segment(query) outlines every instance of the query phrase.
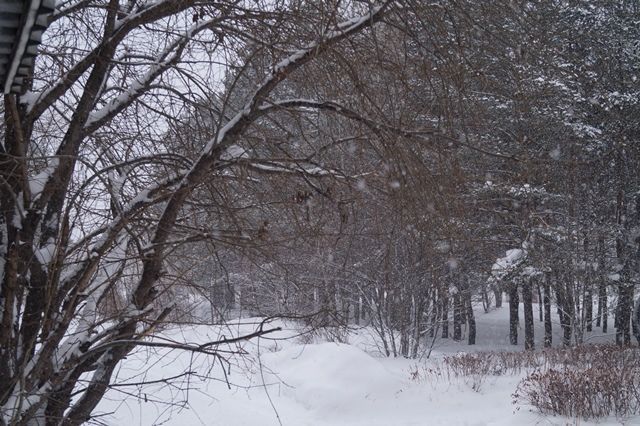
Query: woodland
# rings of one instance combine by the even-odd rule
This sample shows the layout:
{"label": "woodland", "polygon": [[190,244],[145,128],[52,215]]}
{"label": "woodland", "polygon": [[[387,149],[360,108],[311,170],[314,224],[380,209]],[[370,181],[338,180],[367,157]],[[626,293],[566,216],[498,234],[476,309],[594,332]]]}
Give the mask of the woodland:
{"label": "woodland", "polygon": [[634,295],[640,272],[640,2],[629,0],[522,1],[518,0],[58,0],[48,18],[27,83],[18,91],[4,91],[0,149],[0,425],[75,425],[87,422],[110,387],[119,364],[140,347],[159,346],[224,359],[220,345],[267,335],[277,329],[262,325],[239,336],[197,344],[153,339],[173,324],[216,324],[242,316],[291,319],[336,342],[345,342],[352,327],[371,327],[384,357],[422,358],[437,338],[478,344],[477,312],[510,309],[505,329],[511,343],[535,351],[534,324],[544,323],[544,346],[581,347],[596,328],[622,347],[637,345]]}

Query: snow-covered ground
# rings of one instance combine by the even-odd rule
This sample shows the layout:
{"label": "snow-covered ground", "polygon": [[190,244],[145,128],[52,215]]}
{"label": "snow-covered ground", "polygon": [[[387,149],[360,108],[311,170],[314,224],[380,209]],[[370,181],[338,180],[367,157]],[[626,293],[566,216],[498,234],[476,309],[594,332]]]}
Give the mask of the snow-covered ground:
{"label": "snow-covered ground", "polygon": [[[155,348],[143,348],[126,360],[118,371],[118,382],[126,381],[133,384],[112,389],[98,408],[104,415],[94,420],[111,425],[218,425],[222,426],[245,425],[339,425],[360,426],[459,425],[476,426],[495,425],[640,424],[640,417],[629,419],[610,418],[595,422],[543,415],[526,406],[514,404],[512,395],[524,374],[485,377],[479,382],[471,378],[444,377],[427,371],[438,366],[442,357],[453,352],[485,350],[515,350],[508,343],[508,308],[504,307],[486,314],[477,311],[478,344],[474,346],[443,340],[436,341],[430,359],[414,360],[385,358],[375,351],[375,340],[369,329],[357,330],[349,339],[349,344],[338,344],[300,334],[294,323],[272,322],[269,326],[280,326],[284,330],[241,344],[244,356],[230,355],[228,364],[210,356]],[[191,326],[167,330],[163,335],[170,339],[199,343],[254,331],[260,319],[245,319],[227,327]],[[543,334],[542,323],[536,322],[536,345],[540,348]],[[612,339],[596,331],[586,338],[599,341]],[[560,326],[555,324],[555,343],[560,342]],[[187,375],[163,381],[190,371],[202,376]],[[154,381],[157,383],[140,386],[134,383]]]}

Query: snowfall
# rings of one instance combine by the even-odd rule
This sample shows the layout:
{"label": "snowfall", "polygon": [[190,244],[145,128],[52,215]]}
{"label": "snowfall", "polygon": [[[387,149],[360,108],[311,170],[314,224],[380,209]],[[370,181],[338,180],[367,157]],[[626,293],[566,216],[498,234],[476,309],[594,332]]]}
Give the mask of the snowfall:
{"label": "snowfall", "polygon": [[[508,344],[508,306],[486,313],[477,309],[477,345],[472,346],[449,339],[436,339],[429,357],[419,359],[389,358],[382,356],[373,329],[366,327],[352,329],[345,343],[330,342],[321,336],[308,334],[298,323],[280,320],[267,322],[265,329],[279,327],[283,330],[237,345],[220,347],[221,350],[242,350],[244,354],[224,354],[225,362],[209,355],[151,347],[141,348],[124,361],[117,372],[117,385],[109,391],[97,409],[95,421],[109,425],[215,425],[356,426],[462,425],[471,426],[506,425],[599,425],[640,424],[640,417],[623,419],[607,418],[594,422],[542,414],[524,403],[514,403],[513,393],[526,373],[475,378],[437,375],[444,356],[471,351],[524,350]],[[181,326],[162,331],[163,339],[199,344],[253,332],[261,324],[262,318],[244,318],[229,322],[224,326]],[[612,335],[604,336],[595,328],[585,339],[594,342],[611,341]],[[536,348],[542,348],[543,323],[536,321]],[[554,343],[561,341],[559,324],[556,317]]]}

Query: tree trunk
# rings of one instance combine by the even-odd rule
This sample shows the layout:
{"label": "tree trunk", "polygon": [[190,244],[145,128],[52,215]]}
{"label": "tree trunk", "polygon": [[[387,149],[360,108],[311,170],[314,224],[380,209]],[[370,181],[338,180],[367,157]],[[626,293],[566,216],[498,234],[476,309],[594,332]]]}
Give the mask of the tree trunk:
{"label": "tree trunk", "polygon": [[360,325],[360,319],[362,303],[362,296],[359,296],[357,301],[354,305],[354,321],[355,325]]}
{"label": "tree trunk", "polygon": [[458,341],[462,340],[462,328],[461,330],[462,316],[463,316],[462,311],[461,296],[459,291],[453,295],[453,340]]}
{"label": "tree trunk", "polygon": [[571,345],[572,328],[571,321],[571,316],[564,311],[561,316],[561,325],[563,329],[563,344],[566,348]]}
{"label": "tree trunk", "polygon": [[634,304],[632,315],[632,333],[635,337],[640,346],[640,298]]}
{"label": "tree trunk", "polygon": [[[630,344],[630,325],[631,313],[633,306],[633,285],[629,282],[630,278],[628,261],[630,254],[623,235],[619,235],[616,239],[616,255],[618,263],[624,266],[620,272],[620,280],[618,284],[618,301],[615,312],[616,344],[621,345],[626,345]],[[617,195],[616,218],[616,223],[621,227],[626,227],[627,221],[625,213],[626,211],[625,192],[621,187]]]}
{"label": "tree trunk", "polygon": [[502,306],[502,290],[498,289],[500,290],[494,290],[496,308],[501,308]]}
{"label": "tree trunk", "polygon": [[563,329],[563,346],[571,346],[572,327],[574,308],[572,299],[565,288],[562,288],[558,294],[558,298],[560,311],[560,322]]}
{"label": "tree trunk", "polygon": [[601,321],[603,312],[602,307],[602,285],[600,285],[598,291],[599,289],[598,298],[598,305],[596,317],[596,327],[600,327],[601,325]]}
{"label": "tree trunk", "polygon": [[401,330],[400,335],[400,353],[403,357],[408,358],[409,356],[409,334],[408,330],[405,328]]}
{"label": "tree trunk", "polygon": [[532,295],[532,281],[530,280],[522,286],[523,297],[524,311],[525,335],[525,350],[534,350],[534,320],[533,316]]}
{"label": "tree trunk", "polygon": [[616,333],[616,343],[619,345],[629,345],[631,342],[631,330],[630,325],[631,317],[631,313],[633,309],[633,286],[626,283],[619,285],[618,305],[616,309],[617,316]]}
{"label": "tree trunk", "polygon": [[539,282],[536,287],[537,287],[539,315],[539,321],[542,322],[544,321],[543,312],[543,299],[541,287],[541,286]]}
{"label": "tree trunk", "polygon": [[466,300],[466,315],[469,328],[468,331],[468,345],[475,345],[476,341],[476,324],[471,298],[471,294],[468,290]]}
{"label": "tree trunk", "polygon": [[460,312],[461,325],[462,324],[466,324],[467,322],[467,318],[466,301],[467,297],[469,294],[468,286],[464,285],[462,292],[459,296]]}
{"label": "tree trunk", "polygon": [[410,357],[415,360],[417,357],[420,345],[421,337],[426,331],[425,328],[426,325],[423,319],[424,316],[428,310],[428,306],[431,299],[428,295],[418,303],[416,308],[413,314],[413,323],[414,323],[411,346],[411,350]]}
{"label": "tree trunk", "polygon": [[593,325],[593,301],[592,292],[591,288],[587,288],[583,300],[583,310],[585,318],[586,328],[586,332],[591,332]]}
{"label": "tree trunk", "polygon": [[518,310],[519,304],[518,287],[515,283],[510,283],[508,287],[509,295],[509,324],[510,328],[509,335],[510,344],[514,345],[518,345],[518,335],[519,315]]}
{"label": "tree trunk", "polygon": [[415,299],[411,298],[411,303],[403,293],[396,308],[399,312],[400,316],[400,333],[401,337],[400,342],[400,352],[403,357],[410,358],[411,342],[415,325],[414,321],[416,308],[415,303]]}
{"label": "tree trunk", "polygon": [[545,332],[544,343],[544,347],[551,347],[552,343],[552,333],[551,310],[551,291],[550,286],[548,280],[545,280],[544,287],[544,298],[543,302],[544,306],[544,316],[545,314],[544,323]]}
{"label": "tree trunk", "polygon": [[448,310],[449,309],[448,304],[448,299],[447,297],[443,297],[442,302],[442,315],[441,319],[442,323],[442,335],[441,333],[442,338],[448,338],[449,336]]}
{"label": "tree trunk", "polygon": [[438,305],[436,297],[434,296],[432,300],[431,306],[430,323],[429,335],[432,339],[435,335],[435,334],[438,324],[437,325],[438,317]]}
{"label": "tree trunk", "polygon": [[485,313],[488,313],[490,309],[490,300],[487,292],[486,287],[483,286],[482,292],[483,308]]}
{"label": "tree trunk", "polygon": [[607,287],[603,278],[600,285],[599,294],[599,307],[600,315],[598,319],[601,320],[602,330],[603,333],[607,333],[608,329],[608,304]]}
{"label": "tree trunk", "polygon": [[[380,337],[383,344],[384,352],[387,357],[391,356],[391,352],[389,348],[389,343],[387,339],[385,330],[386,326],[386,322],[382,314],[382,310],[379,304],[376,306],[376,310],[371,315],[376,315],[378,318],[379,327],[378,332]],[[372,322],[375,324],[375,321]]]}

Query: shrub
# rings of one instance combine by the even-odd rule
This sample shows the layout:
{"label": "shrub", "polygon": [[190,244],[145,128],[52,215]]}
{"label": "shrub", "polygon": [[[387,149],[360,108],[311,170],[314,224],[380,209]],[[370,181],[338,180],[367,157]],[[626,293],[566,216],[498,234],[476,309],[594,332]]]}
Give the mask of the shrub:
{"label": "shrub", "polygon": [[637,349],[621,348],[610,345],[600,345],[550,351],[545,354],[546,369],[534,372],[524,379],[519,385],[514,397],[514,402],[526,402],[542,412],[586,419],[598,418],[613,415],[619,418],[640,413],[640,353]]}
{"label": "shrub", "polygon": [[528,369],[540,366],[540,359],[532,352],[526,352],[482,352],[458,354],[445,357],[443,361],[444,369],[448,376],[463,377],[465,381],[474,391],[479,392],[487,378],[491,376],[501,376],[507,374],[515,374],[520,372],[524,368]]}
{"label": "shrub", "polygon": [[544,413],[555,414],[586,419],[598,418],[613,415],[620,418],[640,413],[640,351],[636,348],[623,348],[613,345],[585,345],[571,348],[554,348],[536,352],[482,352],[458,354],[445,357],[443,361],[443,372],[448,376],[469,378],[472,389],[478,391],[487,377],[529,372],[528,376],[522,380],[514,394],[514,403],[527,403]]}
{"label": "shrub", "polygon": [[520,373],[522,369],[539,367],[542,362],[538,353],[528,352],[482,352],[458,354],[444,358],[444,364],[451,373],[458,377],[476,375],[489,375],[498,376],[510,373],[511,374]]}

